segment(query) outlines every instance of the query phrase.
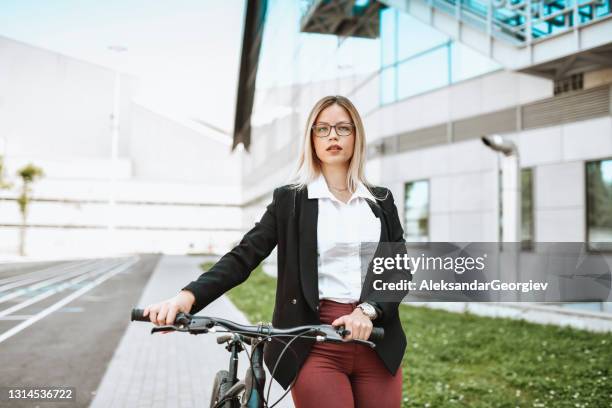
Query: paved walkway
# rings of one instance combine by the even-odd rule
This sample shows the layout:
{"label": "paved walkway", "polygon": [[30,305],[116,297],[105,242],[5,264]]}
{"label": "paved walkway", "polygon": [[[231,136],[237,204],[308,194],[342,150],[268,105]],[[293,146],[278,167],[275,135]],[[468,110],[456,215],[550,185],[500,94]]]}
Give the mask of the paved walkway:
{"label": "paved walkway", "polygon": [[[229,354],[223,346],[216,344],[216,334],[208,334],[196,336],[182,333],[150,334],[151,324],[135,322],[130,324],[119,345],[97,391],[91,407],[96,408],[123,407],[129,408],[142,407],[208,407],[214,374],[221,369],[227,369]],[[164,256],[160,261],[145,289],[139,302],[135,307],[143,308],[147,305],[170,297],[183,286],[198,276],[201,272],[198,266],[206,258],[183,256]],[[203,310],[200,314],[222,317],[238,322],[248,324],[248,319],[223,295]],[[275,381],[271,392],[270,403],[276,401],[284,391]],[[244,351],[240,356],[239,369],[240,377],[244,375],[249,362]],[[276,407],[294,407],[289,393]],[[271,378],[268,372],[267,379]]]}

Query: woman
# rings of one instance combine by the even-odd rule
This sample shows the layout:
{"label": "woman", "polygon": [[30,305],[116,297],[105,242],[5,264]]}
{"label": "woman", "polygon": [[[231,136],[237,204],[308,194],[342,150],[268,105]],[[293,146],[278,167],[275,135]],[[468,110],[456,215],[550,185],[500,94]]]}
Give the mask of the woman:
{"label": "woman", "polygon": [[[309,116],[293,183],[274,189],[272,202],[259,222],[246,234],[238,245],[220,259],[213,267],[187,286],[173,298],[147,307],[144,312],[156,325],[171,324],[178,311],[196,313],[228,290],[246,280],[251,272],[278,244],[278,271],[276,299],[272,323],[276,328],[312,324],[344,325],[350,332],[344,339],[368,339],[374,325],[385,328],[385,336],[374,349],[358,343],[345,344],[315,343],[311,340],[300,339],[292,344],[295,353],[285,353],[273,376],[286,390],[295,377],[292,395],[297,408],[322,407],[397,407],[401,406],[402,378],[401,360],[407,343],[398,315],[399,301],[375,302],[371,291],[361,281],[359,242],[403,242],[403,232],[391,192],[385,188],[371,186],[364,177],[366,141],[361,117],[351,102],[343,96],[327,96],[316,102]],[[271,372],[284,345],[277,342],[270,342],[265,345],[264,360]]]}

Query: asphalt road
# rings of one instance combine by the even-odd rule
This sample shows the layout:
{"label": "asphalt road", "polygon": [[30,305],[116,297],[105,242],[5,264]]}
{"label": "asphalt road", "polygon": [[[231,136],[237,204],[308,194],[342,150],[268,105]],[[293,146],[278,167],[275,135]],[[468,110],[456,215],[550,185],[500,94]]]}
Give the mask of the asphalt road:
{"label": "asphalt road", "polygon": [[116,348],[129,323],[129,314],[132,307],[136,306],[144,288],[159,260],[159,255],[139,255],[139,258],[72,262],[56,262],[45,264],[9,267],[3,264],[0,268],[0,387],[51,386],[65,386],[74,387],[76,391],[76,403],[59,403],[26,401],[10,402],[0,400],[0,406],[21,407],[87,407],[92,400]]}

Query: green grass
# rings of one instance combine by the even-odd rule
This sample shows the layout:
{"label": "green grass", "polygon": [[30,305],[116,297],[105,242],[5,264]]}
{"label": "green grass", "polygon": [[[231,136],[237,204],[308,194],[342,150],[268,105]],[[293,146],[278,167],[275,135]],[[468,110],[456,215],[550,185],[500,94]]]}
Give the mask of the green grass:
{"label": "green grass", "polygon": [[[404,407],[612,407],[612,334],[600,334],[549,325],[539,325],[519,320],[483,317],[465,313],[455,313],[407,305],[400,305],[400,317],[407,336],[408,344],[402,363],[404,376]],[[275,279],[264,274],[260,265],[247,281],[227,293],[230,299],[253,322],[271,320],[275,291]],[[202,264],[205,271],[211,264]]]}

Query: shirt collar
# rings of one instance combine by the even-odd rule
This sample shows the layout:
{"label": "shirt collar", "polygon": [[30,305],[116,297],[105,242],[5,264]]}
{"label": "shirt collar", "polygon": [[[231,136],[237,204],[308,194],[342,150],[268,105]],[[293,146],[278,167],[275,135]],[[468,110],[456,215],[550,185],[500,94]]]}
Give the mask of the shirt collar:
{"label": "shirt collar", "polygon": [[[321,172],[318,177],[307,185],[309,199],[314,198],[329,198],[338,202],[340,202],[332,193],[329,189],[325,179]],[[361,181],[358,181],[356,191],[351,197],[348,202],[352,201],[356,197],[360,197],[368,199],[375,201],[374,197]]]}

